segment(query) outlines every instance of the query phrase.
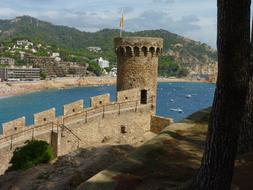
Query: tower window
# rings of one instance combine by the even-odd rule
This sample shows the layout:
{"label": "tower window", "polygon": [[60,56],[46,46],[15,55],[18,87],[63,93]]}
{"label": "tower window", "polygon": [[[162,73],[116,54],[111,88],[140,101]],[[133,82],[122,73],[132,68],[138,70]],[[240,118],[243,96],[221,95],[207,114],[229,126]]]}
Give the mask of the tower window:
{"label": "tower window", "polygon": [[147,56],[148,49],[145,45],[143,48],[142,46],[142,51],[145,57],[146,56]]}
{"label": "tower window", "polygon": [[148,99],[147,94],[148,96],[147,90],[141,90],[141,104],[147,104],[148,102],[147,97]]}

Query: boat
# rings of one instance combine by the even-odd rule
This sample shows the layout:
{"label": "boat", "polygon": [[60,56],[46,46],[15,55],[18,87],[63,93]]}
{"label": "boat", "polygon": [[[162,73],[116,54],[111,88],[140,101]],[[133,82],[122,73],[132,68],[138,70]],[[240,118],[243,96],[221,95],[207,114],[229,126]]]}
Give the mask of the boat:
{"label": "boat", "polygon": [[178,108],[171,108],[170,111],[179,112],[177,113],[182,113],[184,111],[182,109]]}
{"label": "boat", "polygon": [[192,96],[193,95],[189,94],[184,97],[188,98],[191,98]]}

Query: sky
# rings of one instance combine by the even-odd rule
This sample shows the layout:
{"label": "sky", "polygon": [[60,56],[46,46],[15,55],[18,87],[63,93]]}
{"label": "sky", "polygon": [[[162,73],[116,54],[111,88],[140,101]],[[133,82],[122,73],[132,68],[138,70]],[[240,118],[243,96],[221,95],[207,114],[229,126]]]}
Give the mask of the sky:
{"label": "sky", "polygon": [[126,31],[138,31],[152,29],[164,29],[177,34],[199,41],[206,43],[215,48],[216,46],[216,20],[217,15],[216,0],[0,0],[0,19],[12,19],[18,16],[27,15],[59,25],[64,25],[76,28],[83,31],[89,31],[94,32],[106,28],[119,28],[119,22],[121,15],[122,9],[124,10],[125,28]]}

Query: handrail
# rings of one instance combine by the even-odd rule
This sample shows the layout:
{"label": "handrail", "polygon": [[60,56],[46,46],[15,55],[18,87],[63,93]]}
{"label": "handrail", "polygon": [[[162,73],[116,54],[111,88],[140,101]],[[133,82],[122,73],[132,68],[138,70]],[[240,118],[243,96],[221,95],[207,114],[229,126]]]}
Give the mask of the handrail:
{"label": "handrail", "polygon": [[[64,124],[64,120],[67,118],[73,117],[80,114],[86,113],[86,119],[87,117],[87,113],[95,110],[99,110],[99,109],[103,108],[103,111],[98,112],[101,113],[106,112],[105,109],[105,107],[107,107],[115,105],[122,105],[126,104],[127,105],[128,103],[137,102],[136,106],[137,105],[139,100],[129,100],[131,101],[118,102],[114,102],[107,105],[102,105],[98,107],[93,108],[91,107],[85,110],[83,110],[80,112],[74,114],[63,116],[63,126]],[[50,130],[53,130],[53,126],[56,125],[53,121],[51,121],[46,123],[38,125],[34,125],[34,126],[28,129],[11,135],[0,138],[0,141],[6,139],[11,138],[12,141],[13,139],[13,137],[18,135],[24,133],[35,130],[36,129],[41,128],[47,125],[51,124],[52,129]],[[150,100],[151,100],[152,104],[154,96],[152,96],[147,99]],[[133,106],[128,106],[131,107]]]}
{"label": "handrail", "polygon": [[38,125],[34,125],[28,129],[21,131],[11,135],[0,138],[0,141],[4,139],[6,139],[14,136],[17,135],[30,131],[33,131],[35,129],[41,128],[47,125],[51,124],[51,125],[53,129],[53,125],[56,125],[52,122],[54,121],[52,121],[42,124]]}
{"label": "handrail", "polygon": [[83,141],[75,134],[74,133],[71,129],[70,129],[64,125],[61,125],[61,128],[65,129],[64,128],[66,129],[80,141]]}

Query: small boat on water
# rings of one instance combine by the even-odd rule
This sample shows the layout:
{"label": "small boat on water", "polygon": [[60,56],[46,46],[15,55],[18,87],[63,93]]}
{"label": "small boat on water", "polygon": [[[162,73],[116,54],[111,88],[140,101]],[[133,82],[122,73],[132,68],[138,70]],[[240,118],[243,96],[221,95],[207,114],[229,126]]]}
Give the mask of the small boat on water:
{"label": "small boat on water", "polygon": [[174,99],[170,99],[170,102],[175,102]]}
{"label": "small boat on water", "polygon": [[170,111],[179,112],[177,113],[182,113],[184,111],[182,109],[178,108],[171,108]]}
{"label": "small boat on water", "polygon": [[192,96],[193,95],[189,94],[184,97],[188,98],[191,98]]}

